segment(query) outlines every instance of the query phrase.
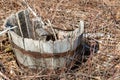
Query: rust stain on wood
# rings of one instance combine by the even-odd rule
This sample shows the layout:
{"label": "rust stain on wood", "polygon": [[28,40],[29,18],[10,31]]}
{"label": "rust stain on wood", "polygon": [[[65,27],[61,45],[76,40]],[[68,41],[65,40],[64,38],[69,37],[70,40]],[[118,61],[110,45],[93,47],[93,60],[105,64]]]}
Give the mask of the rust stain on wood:
{"label": "rust stain on wood", "polygon": [[45,53],[35,52],[27,51],[21,48],[12,42],[12,44],[13,48],[17,49],[22,52],[22,53],[30,56],[36,58],[50,58],[55,57],[56,58],[68,56],[72,56],[74,53],[74,51],[69,51],[61,53]]}

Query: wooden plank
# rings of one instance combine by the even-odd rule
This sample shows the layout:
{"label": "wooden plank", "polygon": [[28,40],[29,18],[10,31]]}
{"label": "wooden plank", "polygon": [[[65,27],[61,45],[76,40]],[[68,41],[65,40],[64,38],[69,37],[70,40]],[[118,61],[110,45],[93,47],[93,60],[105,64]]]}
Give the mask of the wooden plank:
{"label": "wooden plank", "polygon": [[25,46],[25,50],[30,51],[44,53],[58,53],[67,52],[67,51],[76,49],[77,47],[81,42],[82,36],[81,36],[77,38],[73,41],[69,41],[71,40],[71,38],[62,40],[58,40],[53,42],[54,41],[43,41],[35,40],[27,38],[23,38],[25,39],[23,40],[24,39],[16,34],[17,33],[11,32],[12,39],[15,44],[24,49],[24,45]]}
{"label": "wooden plank", "polygon": [[[17,19],[16,20],[16,16],[17,15],[13,14],[7,18],[4,24],[5,27],[9,27],[18,26]],[[21,36],[20,33],[20,31],[18,27],[13,30],[11,30],[17,33],[17,34]]]}
{"label": "wooden plank", "polygon": [[12,40],[15,44],[23,49],[24,49],[24,43],[22,37],[17,35],[17,34],[12,31],[10,31],[11,36]]}
{"label": "wooden plank", "polygon": [[22,51],[17,50],[19,49],[14,48],[15,54],[17,58],[18,61],[25,66],[26,66],[30,68],[34,68],[34,70],[37,66],[38,69],[45,67],[43,68],[54,69],[58,69],[56,68],[61,67],[65,66],[65,60],[67,59],[63,58],[42,58],[36,59],[32,57],[27,55],[24,55],[20,52]]}
{"label": "wooden plank", "polygon": [[17,13],[17,18],[18,24],[22,37],[27,38],[28,38],[28,32],[26,24],[25,19],[24,11],[21,11]]}
{"label": "wooden plank", "polygon": [[13,48],[13,50],[15,53],[16,57],[19,62],[25,66],[29,67],[30,68],[35,68],[36,63],[35,65],[34,60],[32,57],[31,57],[27,55],[23,55],[22,52],[17,49]]}
{"label": "wooden plank", "polygon": [[[17,18],[15,14],[12,22],[13,25],[14,23],[14,26],[18,26]],[[19,27],[18,27],[14,29],[14,32],[18,34],[20,36],[21,36]]]}
{"label": "wooden plank", "polygon": [[54,46],[53,44],[54,48],[54,52],[52,53],[61,53],[59,52],[63,53],[61,52],[66,52],[70,50],[71,50],[71,45],[68,39],[63,39],[65,40],[60,40],[54,41]]}
{"label": "wooden plank", "polygon": [[26,25],[29,38],[30,38],[34,39],[33,32],[34,28],[33,30],[32,21],[30,19],[29,13],[30,13],[28,9],[24,11],[24,13]]}
{"label": "wooden plank", "polygon": [[[34,52],[40,52],[40,50],[39,50],[39,46],[38,46],[39,45],[38,43],[40,42],[37,41],[37,43],[34,43],[34,40],[33,39],[24,38],[24,45],[25,45],[25,49],[26,51],[34,51]],[[35,44],[36,44],[36,45]],[[37,44],[38,44],[38,45]],[[36,45],[37,45],[37,46]]]}
{"label": "wooden plank", "polygon": [[42,26],[42,25],[38,19],[34,18],[32,20],[33,32],[34,39],[39,40],[39,33],[37,32],[36,34],[36,30],[37,30],[43,27]]}

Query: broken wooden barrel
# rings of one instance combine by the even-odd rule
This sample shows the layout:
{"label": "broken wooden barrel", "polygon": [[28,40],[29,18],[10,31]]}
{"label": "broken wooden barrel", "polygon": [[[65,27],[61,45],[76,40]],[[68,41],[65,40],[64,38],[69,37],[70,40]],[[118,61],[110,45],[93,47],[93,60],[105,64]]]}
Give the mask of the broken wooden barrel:
{"label": "broken wooden barrel", "polygon": [[[53,69],[62,68],[66,67],[66,66],[68,59],[74,55],[74,53],[79,45],[80,45],[82,37],[81,34],[83,33],[83,29],[79,29],[81,28],[79,27],[72,31],[57,30],[56,33],[58,37],[58,39],[56,40],[43,40],[38,38],[36,39],[34,35],[35,33],[35,28],[33,24],[30,23],[35,23],[35,20],[31,20],[29,17],[29,10],[23,10],[16,13],[17,14],[12,14],[11,16],[6,19],[5,26],[8,27],[19,26],[16,29],[9,31],[10,35],[8,36],[10,37],[13,48],[14,53],[15,53],[16,58],[18,62],[27,67],[35,69],[36,68],[44,68]],[[84,27],[84,26],[85,25],[81,26]],[[41,37],[43,36],[38,36]],[[62,36],[62,40],[61,38]]]}

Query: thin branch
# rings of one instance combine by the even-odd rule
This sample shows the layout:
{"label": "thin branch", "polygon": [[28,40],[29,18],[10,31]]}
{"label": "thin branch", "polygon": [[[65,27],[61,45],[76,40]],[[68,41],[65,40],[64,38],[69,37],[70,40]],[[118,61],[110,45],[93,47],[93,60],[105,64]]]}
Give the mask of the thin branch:
{"label": "thin branch", "polygon": [[3,31],[0,32],[0,36],[8,31],[9,30],[14,29],[18,26],[11,27],[7,26],[10,28],[7,28]]}
{"label": "thin branch", "polygon": [[60,5],[64,0],[61,0],[57,5],[54,13],[53,14],[51,22],[52,23],[54,18],[55,18],[57,10]]}
{"label": "thin branch", "polygon": [[58,76],[56,77],[60,76],[58,77],[63,76],[64,76],[64,77],[68,75],[70,75],[81,76],[79,75],[87,77],[94,79],[95,79],[99,80],[95,77],[84,73],[79,73],[81,72],[77,73],[69,73],[57,74],[46,75],[42,75],[32,76],[27,76],[21,77],[22,79],[29,78],[39,78],[52,76]]}
{"label": "thin branch", "polygon": [[1,72],[0,73],[0,77],[1,75],[4,79],[9,80],[10,80],[6,75]]}
{"label": "thin branch", "polygon": [[51,28],[55,38],[56,41],[57,39],[57,37],[55,31],[52,26],[51,22],[48,20],[48,22]]}
{"label": "thin branch", "polygon": [[[38,16],[33,9],[29,6],[25,0],[23,0],[23,1],[27,7],[33,14],[41,23],[43,25],[44,25],[44,23],[41,18],[41,17]],[[44,26],[42,26],[42,27],[43,27]]]}
{"label": "thin branch", "polygon": [[103,3],[108,11],[108,13],[109,11],[115,23],[117,24],[117,21],[113,13],[112,12],[112,11],[104,1],[103,2]]}
{"label": "thin branch", "polygon": [[[45,77],[49,77],[49,75],[37,75],[35,76],[27,76],[21,77],[22,79],[29,78],[38,78]],[[59,76],[56,74],[51,74],[51,76]]]}

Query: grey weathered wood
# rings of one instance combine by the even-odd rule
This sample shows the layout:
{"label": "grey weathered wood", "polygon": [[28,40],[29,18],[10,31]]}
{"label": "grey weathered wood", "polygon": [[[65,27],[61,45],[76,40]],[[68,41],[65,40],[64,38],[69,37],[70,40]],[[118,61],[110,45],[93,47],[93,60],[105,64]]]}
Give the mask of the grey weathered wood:
{"label": "grey weathered wood", "polygon": [[24,43],[22,37],[18,35],[12,31],[10,31],[11,37],[13,42],[17,45],[24,49]]}
{"label": "grey weathered wood", "polygon": [[[17,19],[15,14],[12,14],[12,15],[8,17],[4,23],[5,28],[6,27],[9,27],[18,26]],[[13,30],[13,31],[19,35],[21,36],[20,33],[20,31],[18,27]]]}
{"label": "grey weathered wood", "polygon": [[65,67],[65,64],[66,60],[63,56],[63,58],[46,58],[42,59],[44,58],[36,59],[30,56],[25,55],[21,54],[23,53],[21,52],[17,49],[14,48],[14,49],[16,53],[15,54],[20,63],[21,63],[25,66],[28,66],[30,68],[36,68],[36,64],[40,70],[40,68],[42,68],[55,69],[59,67]]}
{"label": "grey weathered wood", "polygon": [[24,11],[21,11],[17,13],[17,18],[18,24],[22,37],[27,38],[28,38],[29,34],[28,36],[28,32],[27,27],[25,19]]}
{"label": "grey weathered wood", "polygon": [[[57,54],[66,52],[75,50],[79,45],[81,42],[82,37],[80,36],[83,32],[80,31],[80,28],[77,28],[73,31],[68,31],[70,32],[65,31],[61,31],[63,32],[63,35],[62,36],[66,35],[65,38],[63,38],[58,40],[52,41],[54,40],[45,41],[47,40],[38,40],[36,38],[32,39],[31,38],[32,33],[31,35],[30,30],[33,27],[29,25],[26,25],[28,22],[28,24],[31,22],[28,20],[26,20],[28,16],[28,14],[24,14],[27,12],[21,11],[17,13],[17,20],[19,28],[21,32],[21,36],[16,33],[17,32],[11,31],[10,32],[13,43],[17,45],[19,47],[25,50],[25,51],[38,52],[40,53],[38,54],[42,54],[46,53],[51,54],[55,53]],[[56,57],[46,58],[35,58],[25,54],[23,56],[23,53],[18,49],[14,47],[13,47],[15,54],[19,62],[24,65],[30,68],[34,68],[36,67],[35,65],[39,66],[39,68],[41,67],[45,67],[50,69],[54,69],[58,67],[64,67],[66,62],[66,57],[65,59],[66,55],[65,57],[54,58]],[[34,20],[33,23],[37,25],[32,26],[35,27],[33,31],[37,28],[43,28],[41,27],[42,25],[38,22],[40,21]],[[33,32],[34,36],[33,34],[34,38],[36,36],[34,32]],[[57,32],[59,33],[59,29]],[[40,39],[38,38],[42,36],[40,36],[37,38]],[[45,33],[48,34],[50,33]],[[30,26],[30,28],[28,27]]]}
{"label": "grey weathered wood", "polygon": [[[38,19],[34,18],[35,19],[32,19],[33,31],[33,35],[35,40],[36,38],[38,41],[39,37],[39,35],[38,37],[39,33],[36,33],[36,29],[42,28],[42,25]],[[38,34],[38,35],[37,36],[37,34]]]}
{"label": "grey weathered wood", "polygon": [[23,44],[25,45],[25,50],[30,51],[38,52],[41,51],[41,53],[56,53],[67,52],[69,50],[73,50],[79,45],[77,41],[80,39],[79,37],[75,39],[72,41],[71,42],[71,38],[61,40],[51,41],[52,40],[48,41],[43,41],[35,40],[27,38],[24,38],[24,43],[22,37],[17,35],[17,34],[11,31],[10,34],[11,32],[11,36],[12,38],[14,43],[18,46],[24,49]]}
{"label": "grey weathered wood", "polygon": [[84,31],[84,21],[82,20],[80,20],[79,27],[80,31],[79,29],[80,33],[81,35]]}
{"label": "grey weathered wood", "polygon": [[106,35],[103,33],[99,33],[101,32],[97,33],[85,33],[84,32],[83,37],[90,38],[100,38]]}
{"label": "grey weathered wood", "polygon": [[44,29],[42,28],[38,28],[35,30],[38,35],[41,36],[45,36],[52,35]]}
{"label": "grey weathered wood", "polygon": [[26,25],[28,34],[28,37],[34,39],[33,33],[33,29],[32,22],[30,19],[29,14],[30,13],[29,10],[25,10],[24,13]]}

